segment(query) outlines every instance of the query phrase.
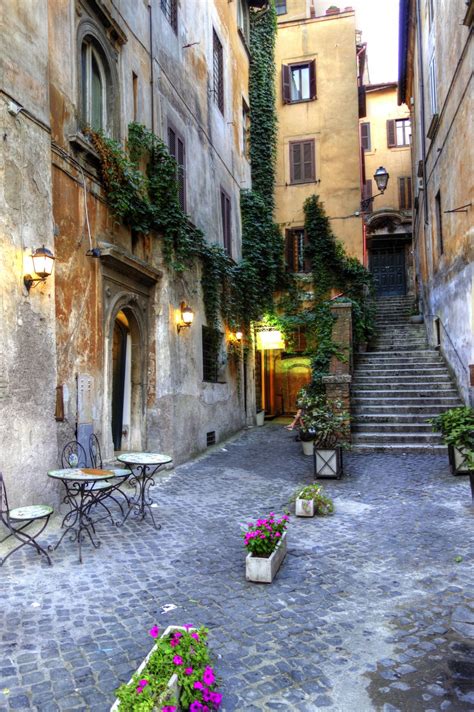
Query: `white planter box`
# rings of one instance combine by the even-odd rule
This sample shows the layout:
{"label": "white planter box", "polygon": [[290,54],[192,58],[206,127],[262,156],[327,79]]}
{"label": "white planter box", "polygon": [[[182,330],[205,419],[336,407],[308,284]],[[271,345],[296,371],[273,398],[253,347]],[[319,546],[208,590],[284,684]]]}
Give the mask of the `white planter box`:
{"label": "white planter box", "polygon": [[295,515],[302,517],[313,517],[315,514],[314,503],[313,499],[303,499],[297,498],[295,502]]}
{"label": "white planter box", "polygon": [[311,439],[311,441],[301,441],[304,456],[313,456],[314,443]]}
{"label": "white planter box", "polygon": [[282,536],[280,542],[269,558],[256,557],[249,553],[246,558],[246,580],[261,583],[271,583],[279,568],[287,552],[287,532],[285,531]]}
{"label": "white planter box", "polygon": [[256,425],[259,426],[263,426],[264,424],[265,411],[262,410],[262,411],[257,412],[256,417]]}
{"label": "white planter box", "polygon": [[[177,706],[177,712],[179,712],[179,697],[180,691],[178,685],[178,678],[177,674],[173,674],[167,684],[167,688],[162,697],[163,699],[163,703],[157,703],[157,709],[161,709],[162,704],[166,704],[166,699],[168,699],[168,695],[174,697],[178,703]],[[160,636],[160,638],[166,637],[175,630],[186,631],[185,627],[179,626],[168,626]],[[154,645],[135,673],[141,673],[147,664],[149,659],[156,648],[157,644]],[[109,712],[119,712],[120,700],[116,699]],[[190,628],[189,631],[197,631],[197,628]],[[132,676],[128,683],[129,684],[134,676]]]}

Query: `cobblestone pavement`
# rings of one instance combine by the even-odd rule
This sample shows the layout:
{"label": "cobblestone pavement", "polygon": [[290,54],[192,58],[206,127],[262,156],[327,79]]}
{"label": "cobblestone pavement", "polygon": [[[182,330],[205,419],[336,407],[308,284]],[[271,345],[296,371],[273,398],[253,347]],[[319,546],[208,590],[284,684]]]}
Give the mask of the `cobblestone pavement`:
{"label": "cobblestone pavement", "polygon": [[[290,519],[288,556],[272,585],[246,583],[244,573],[244,555],[239,525],[271,511],[282,512],[298,484],[311,482],[311,459],[303,456],[291,433],[276,424],[252,430],[162,478],[154,490],[161,530],[131,519],[122,530],[103,523],[98,527],[103,546],[97,550],[85,545],[83,566],[78,564],[74,545],[66,540],[55,553],[52,569],[39,561],[36,555],[23,549],[0,569],[0,710],[108,710],[119,682],[126,681],[152,645],[147,633],[152,624],[204,624],[210,628],[209,639],[224,693],[223,710],[336,710],[340,712],[474,710],[473,509],[468,507],[470,500],[468,479],[450,476],[444,455],[349,454],[345,457],[347,474],[341,481],[326,480],[326,491],[335,498],[336,513],[330,518]],[[169,602],[177,607],[167,614],[160,611]],[[58,536],[52,527],[49,542]]]}

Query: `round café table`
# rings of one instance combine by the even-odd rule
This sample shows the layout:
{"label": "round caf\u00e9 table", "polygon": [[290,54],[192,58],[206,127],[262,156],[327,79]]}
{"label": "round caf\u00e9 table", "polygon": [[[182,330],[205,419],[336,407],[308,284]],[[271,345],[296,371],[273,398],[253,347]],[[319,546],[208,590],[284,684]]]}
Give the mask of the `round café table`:
{"label": "round caf\u00e9 table", "polygon": [[[55,546],[50,546],[49,550],[56,550],[66,535],[70,534],[70,541],[77,542],[79,555],[79,562],[82,563],[82,543],[87,537],[95,548],[101,546],[94,527],[96,523],[108,517],[114,522],[110,511],[107,505],[107,498],[130,473],[126,470],[112,469],[101,470],[82,468],[66,468],[64,469],[47,471],[48,477],[62,482],[65,487],[66,492],[63,502],[69,505],[69,510],[63,518],[61,526],[64,531]],[[92,520],[91,511],[92,506],[99,506],[106,512],[102,518]]]}
{"label": "round caf\u00e9 table", "polygon": [[128,466],[130,473],[128,481],[135,489],[135,493],[130,499],[130,505],[127,513],[120,525],[124,524],[131,512],[138,518],[144,520],[148,512],[151,518],[152,523],[155,529],[160,529],[162,525],[156,524],[151,507],[153,501],[149,493],[149,488],[156,483],[153,479],[159,468],[173,461],[171,457],[165,454],[142,452],[131,452],[119,455],[116,459]]}

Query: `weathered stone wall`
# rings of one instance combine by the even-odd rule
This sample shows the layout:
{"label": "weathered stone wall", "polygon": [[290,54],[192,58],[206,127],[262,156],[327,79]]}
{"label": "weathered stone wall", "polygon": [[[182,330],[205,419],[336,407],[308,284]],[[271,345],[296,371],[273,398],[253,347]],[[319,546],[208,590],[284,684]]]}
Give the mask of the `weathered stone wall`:
{"label": "weathered stone wall", "polygon": [[322,378],[327,398],[331,401],[341,403],[339,410],[344,411],[350,414],[351,410],[350,403],[350,386],[352,378],[353,358],[352,308],[350,303],[334,302],[331,308],[331,312],[336,318],[333,327],[332,340],[339,345],[342,357],[332,356],[329,369],[329,375]]}

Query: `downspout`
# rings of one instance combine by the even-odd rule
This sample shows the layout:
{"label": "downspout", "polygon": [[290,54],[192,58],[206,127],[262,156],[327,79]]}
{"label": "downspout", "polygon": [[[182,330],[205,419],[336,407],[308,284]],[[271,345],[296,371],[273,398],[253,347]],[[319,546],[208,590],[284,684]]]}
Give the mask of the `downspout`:
{"label": "downspout", "polygon": [[416,0],[416,23],[417,29],[418,51],[419,85],[419,89],[421,100],[420,117],[421,115],[421,148],[423,167],[423,181],[424,179],[423,190],[424,220],[425,225],[429,224],[427,187],[426,182],[426,133],[425,110],[425,101],[424,78],[423,66],[422,45],[421,17],[420,0]]}
{"label": "downspout", "polygon": [[155,124],[154,101],[154,66],[153,43],[153,25],[152,4],[152,0],[148,0],[149,18],[149,43],[150,47],[149,51],[150,61],[150,80],[151,102],[151,129],[152,133],[155,133]]}

